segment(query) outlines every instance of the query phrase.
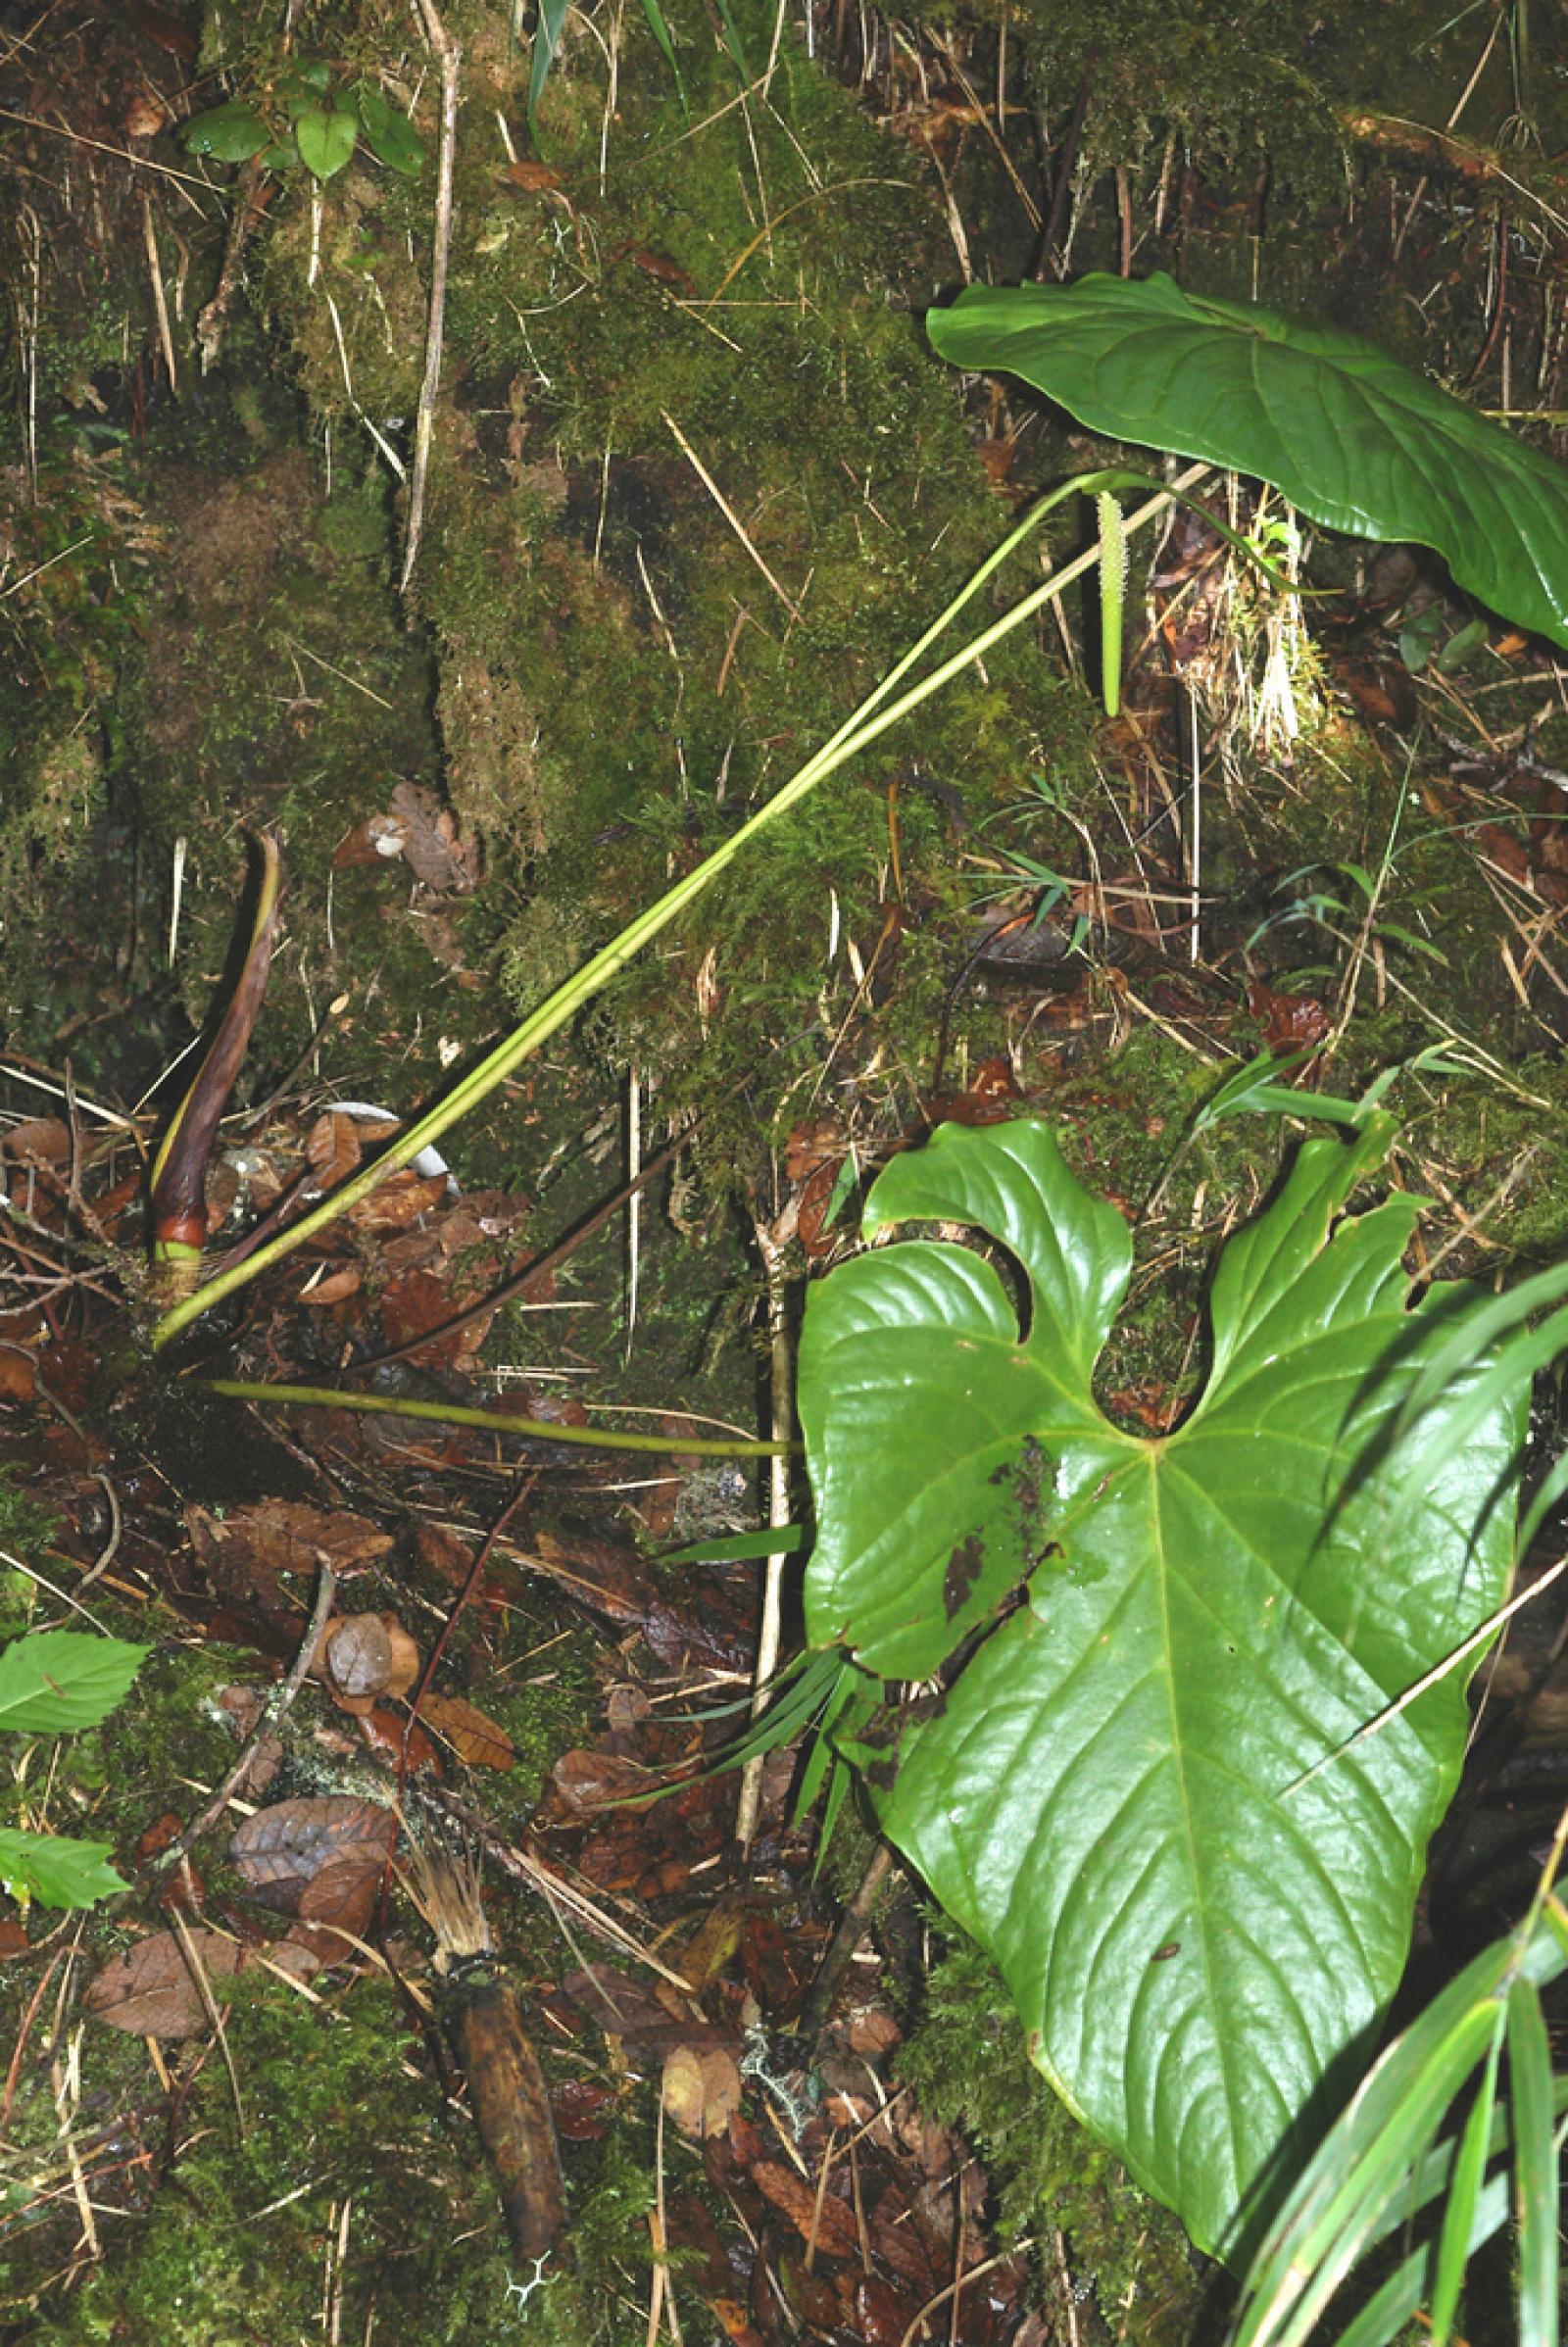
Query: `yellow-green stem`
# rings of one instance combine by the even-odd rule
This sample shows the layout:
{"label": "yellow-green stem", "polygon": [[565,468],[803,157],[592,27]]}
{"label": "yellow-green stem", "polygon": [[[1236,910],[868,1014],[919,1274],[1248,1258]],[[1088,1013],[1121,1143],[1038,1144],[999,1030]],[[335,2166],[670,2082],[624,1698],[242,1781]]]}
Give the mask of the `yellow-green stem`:
{"label": "yellow-green stem", "polygon": [[[725,869],[763,829],[775,822],[819,783],[973,664],[1099,561],[1098,546],[1069,562],[891,704],[888,696],[1028,533],[1067,495],[1150,484],[1147,476],[1118,468],[1073,478],[1041,502],[981,566],[906,655],[828,741],[738,831],[621,931],[369,1165],[330,1194],[321,1204],[165,1313],[153,1330],[154,1350],[167,1345],[186,1325],[334,1221],[452,1127],[585,1005]],[[1141,528],[1209,467],[1199,465],[1136,510],[1124,526]]]}

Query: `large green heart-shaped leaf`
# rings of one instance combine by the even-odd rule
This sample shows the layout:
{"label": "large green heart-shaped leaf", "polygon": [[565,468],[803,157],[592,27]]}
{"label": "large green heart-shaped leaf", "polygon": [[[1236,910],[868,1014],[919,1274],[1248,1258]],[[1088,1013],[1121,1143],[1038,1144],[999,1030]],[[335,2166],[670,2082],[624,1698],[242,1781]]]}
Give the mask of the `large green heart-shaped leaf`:
{"label": "large green heart-shaped leaf", "polygon": [[1222,465],[1272,483],[1314,521],[1354,535],[1428,545],[1444,556],[1455,580],[1497,612],[1568,644],[1568,471],[1358,336],[1287,320],[1264,307],[1187,295],[1163,272],[1140,282],[1092,273],[1071,286],[968,287],[951,308],[928,314],[928,336],[940,355],[965,369],[1015,373],[1098,433]]}
{"label": "large green heart-shaped leaf", "polygon": [[918,1239],[858,1256],[811,1292],[800,1354],[800,1404],[820,1525],[807,1582],[808,1634],[891,1679],[930,1677],[966,1638],[993,1625],[941,1700],[900,1714],[895,1775],[873,1768],[886,1832],[917,1864],[947,1911],[997,1956],[1046,2075],[1204,2246],[1234,2254],[1279,2185],[1336,2063],[1374,2021],[1400,1978],[1426,1842],[1454,1786],[1467,1726],[1461,1670],[1356,1743],[1339,1749],[1460,1642],[1500,1600],[1510,1563],[1513,1466],[1523,1429],[1524,1394],[1456,1444],[1421,1497],[1391,1507],[1390,1427],[1415,1374],[1470,1299],[1449,1287],[1409,1312],[1400,1260],[1419,1203],[1402,1195],[1354,1219],[1338,1219],[1353,1182],[1386,1152],[1391,1127],[1381,1119],[1349,1142],[1309,1141],[1269,1211],[1227,1246],[1212,1289],[1212,1367],[1201,1400],[1174,1435],[1149,1440],[1112,1426],[1094,1400],[1090,1379],[1131,1268],[1127,1227],[1075,1182],[1042,1125],[942,1129],[927,1149],[895,1159],[872,1190],[868,1231],[913,1218],[977,1226],[1004,1246],[1027,1286],[1018,1296],[985,1255]]}

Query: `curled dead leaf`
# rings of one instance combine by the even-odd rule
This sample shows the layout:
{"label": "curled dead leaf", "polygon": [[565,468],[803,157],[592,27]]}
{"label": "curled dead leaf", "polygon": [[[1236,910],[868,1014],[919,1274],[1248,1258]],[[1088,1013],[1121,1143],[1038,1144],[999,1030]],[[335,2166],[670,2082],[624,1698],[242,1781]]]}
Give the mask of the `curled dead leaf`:
{"label": "curled dead leaf", "polygon": [[691,2046],[677,2046],[665,2059],[662,2076],[663,2109],[683,2134],[695,2142],[725,2132],[731,2116],[740,2108],[744,2089],[737,2065],[730,2054],[719,2047],[703,2051]]}
{"label": "curled dead leaf", "polygon": [[466,1764],[508,1771],[514,1765],[515,1753],[508,1733],[473,1705],[462,1698],[427,1693],[420,1704],[420,1717]]}

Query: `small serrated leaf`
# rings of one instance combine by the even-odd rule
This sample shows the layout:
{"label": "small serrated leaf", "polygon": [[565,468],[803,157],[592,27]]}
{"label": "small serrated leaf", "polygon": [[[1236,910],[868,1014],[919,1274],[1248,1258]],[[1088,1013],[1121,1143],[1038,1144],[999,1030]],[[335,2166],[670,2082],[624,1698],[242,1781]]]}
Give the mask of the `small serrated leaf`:
{"label": "small serrated leaf", "polygon": [[39,1632],[14,1641],[0,1652],[0,1730],[59,1734],[96,1725],[122,1698],[150,1648],[110,1638],[64,1631]]}
{"label": "small serrated leaf", "polygon": [[0,1831],[0,1881],[12,1897],[36,1899],[42,1905],[64,1909],[82,1908],[127,1887],[124,1882],[107,1862],[113,1844],[5,1829]]}

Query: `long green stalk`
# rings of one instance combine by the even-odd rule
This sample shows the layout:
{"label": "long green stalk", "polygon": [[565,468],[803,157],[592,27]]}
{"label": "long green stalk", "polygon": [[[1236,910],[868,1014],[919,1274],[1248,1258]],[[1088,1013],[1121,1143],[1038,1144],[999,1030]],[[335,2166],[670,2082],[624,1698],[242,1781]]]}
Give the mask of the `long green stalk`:
{"label": "long green stalk", "polygon": [[[760,835],[823,781],[985,655],[1100,561],[1096,546],[1062,567],[896,700],[888,697],[1016,547],[1067,495],[1149,485],[1147,475],[1114,468],[1076,477],[1046,497],[984,562],[917,642],[825,744],[742,827],[623,929],[370,1164],[240,1263],[221,1272],[165,1313],[154,1329],[152,1345],[159,1350],[195,1319],[338,1218],[445,1133],[587,1004]],[[1127,529],[1143,527],[1208,468],[1199,465],[1127,516]]]}
{"label": "long green stalk", "polygon": [[207,1393],[270,1405],[310,1406],[473,1427],[514,1437],[590,1448],[691,1457],[733,1458],[769,1457],[800,1448],[799,1444],[742,1438],[692,1438],[593,1429],[518,1417],[501,1410],[307,1386],[217,1379],[200,1381]]}

